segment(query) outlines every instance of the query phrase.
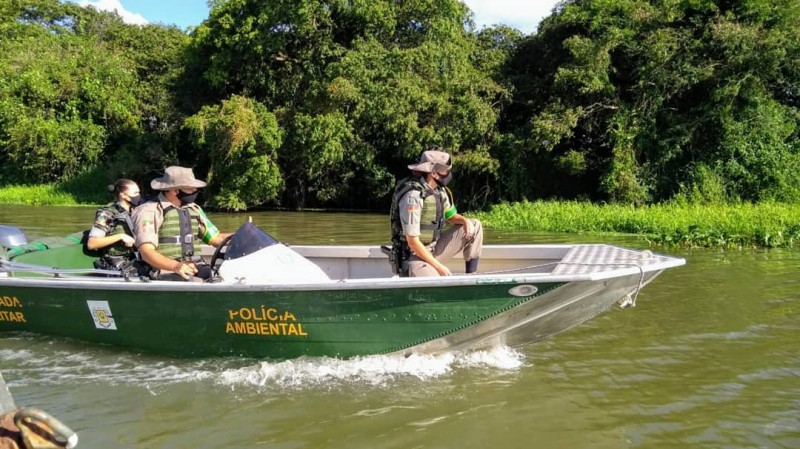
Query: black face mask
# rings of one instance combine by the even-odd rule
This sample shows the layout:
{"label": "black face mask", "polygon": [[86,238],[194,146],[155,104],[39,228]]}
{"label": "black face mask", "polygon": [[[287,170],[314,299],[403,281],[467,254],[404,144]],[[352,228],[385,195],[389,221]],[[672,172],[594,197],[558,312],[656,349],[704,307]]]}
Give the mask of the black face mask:
{"label": "black face mask", "polygon": [[179,190],[177,195],[178,199],[180,199],[182,205],[186,205],[195,202],[199,193],[200,192],[196,191],[193,193],[187,193],[180,190]]}
{"label": "black face mask", "polygon": [[135,207],[142,203],[142,199],[140,195],[136,195],[134,196],[129,196],[129,202],[133,208],[134,207]]}
{"label": "black face mask", "polygon": [[440,177],[437,181],[440,186],[443,187],[447,186],[452,179],[452,172],[449,172],[446,176],[442,177]]}

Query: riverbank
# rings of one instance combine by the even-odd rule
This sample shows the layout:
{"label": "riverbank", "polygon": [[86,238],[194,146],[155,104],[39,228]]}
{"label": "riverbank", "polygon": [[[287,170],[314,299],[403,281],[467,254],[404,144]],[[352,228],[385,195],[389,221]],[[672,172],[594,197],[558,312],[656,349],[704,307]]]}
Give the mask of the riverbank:
{"label": "riverbank", "polygon": [[[642,236],[656,244],[685,246],[718,247],[791,247],[800,240],[800,205],[779,203],[697,204],[676,202],[640,207],[609,204],[604,205],[571,201],[537,201],[533,202],[507,203],[493,206],[490,211],[469,214],[482,220],[485,226],[492,229],[589,234],[630,234]],[[53,185],[9,186],[0,188],[0,204],[12,204],[38,206],[64,206],[105,204],[102,198],[93,198],[87,194],[76,195]],[[94,195],[105,195],[104,191]]]}
{"label": "riverbank", "polygon": [[0,187],[0,204],[17,205],[44,206],[65,206],[86,205],[95,204],[91,202],[81,201],[74,194],[69,192],[56,185],[48,184],[43,185],[23,186],[16,185]]}
{"label": "riverbank", "polygon": [[657,244],[685,246],[746,248],[744,247],[790,247],[800,241],[800,204],[769,203],[709,204],[669,203],[639,207],[613,204],[601,205],[584,202],[538,201],[496,205],[489,212],[472,214],[483,221],[485,228],[587,234],[611,233],[640,235]]}

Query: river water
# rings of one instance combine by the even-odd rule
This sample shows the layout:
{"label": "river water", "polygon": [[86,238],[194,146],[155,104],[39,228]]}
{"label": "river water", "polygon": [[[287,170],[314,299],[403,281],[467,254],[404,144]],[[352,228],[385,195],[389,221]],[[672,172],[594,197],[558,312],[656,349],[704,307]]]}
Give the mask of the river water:
{"label": "river water", "polygon": [[[36,336],[0,336],[0,369],[18,405],[44,408],[80,434],[79,448],[658,448],[800,448],[800,250],[691,250],[654,248],[638,238],[494,232],[487,229],[487,243],[605,242],[685,256],[688,265],[665,272],[640,293],[636,308],[610,311],[559,336],[521,347],[430,357],[399,358],[380,356],[345,360],[308,358],[286,361],[227,359],[183,360],[152,356],[61,339]],[[253,222],[287,243],[385,243],[388,231],[387,217],[376,214],[261,212],[252,214]],[[90,225],[95,210],[89,208],[0,206],[0,223],[20,226],[31,238],[67,234]],[[248,218],[242,214],[209,214],[222,230],[233,230]]]}

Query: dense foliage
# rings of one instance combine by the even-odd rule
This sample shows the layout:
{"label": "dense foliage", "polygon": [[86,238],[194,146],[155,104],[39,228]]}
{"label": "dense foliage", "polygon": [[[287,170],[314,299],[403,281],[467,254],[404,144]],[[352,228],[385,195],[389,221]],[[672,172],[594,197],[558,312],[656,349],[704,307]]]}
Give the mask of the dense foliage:
{"label": "dense foliage", "polygon": [[[173,131],[180,122],[181,113],[173,106],[171,79],[180,72],[179,52],[189,38],[178,29],[159,26],[136,27],[124,24],[118,16],[51,0],[4,1],[0,21],[0,153],[5,161],[0,170],[0,181],[4,184],[19,183],[73,182],[80,177],[95,178],[97,174],[112,172],[114,176],[135,176],[175,158]],[[102,176],[96,181],[99,191],[108,179]]]}
{"label": "dense foliage", "polygon": [[[504,121],[515,136],[510,143],[518,168],[508,188],[519,195],[585,197],[636,203],[667,199],[679,194],[701,200],[800,200],[800,142],[798,131],[800,91],[800,44],[796,30],[800,29],[800,3],[794,0],[690,1],[586,0],[567,2],[541,26],[539,33],[524,40],[508,63],[511,81],[516,88],[516,106],[506,110]],[[533,191],[526,188],[531,176],[538,181]],[[544,55],[547,65],[529,55]]]}
{"label": "dense foliage", "polygon": [[289,2],[214,0],[208,19],[188,34],[174,27],[125,25],[116,15],[53,0],[1,0],[0,11],[0,185],[55,183],[83,200],[88,182],[101,186],[119,176],[133,177],[145,185],[168,164],[190,165],[209,182],[208,204],[233,211],[258,206],[370,208],[385,211],[394,179],[429,145],[440,145],[454,154],[456,198],[461,209],[479,208],[502,201],[548,198],[581,199],[639,205],[677,198],[700,202],[800,200],[800,4],[795,0],[574,0],[562,2],[534,35],[526,36],[504,25],[475,31],[468,8],[458,0],[300,0]]}
{"label": "dense foliage", "polygon": [[271,176],[286,182],[281,201],[289,206],[330,205],[385,208],[385,198],[392,187],[396,173],[426,147],[435,144],[449,148],[462,163],[463,173],[494,173],[498,164],[488,155],[490,139],[500,110],[492,104],[508,93],[472,62],[479,49],[475,36],[466,30],[470,12],[458,0],[370,1],[330,1],[264,2],[257,0],[229,0],[214,3],[209,19],[195,30],[192,50],[205,65],[196,66],[217,101],[240,94],[264,105],[276,116],[285,138],[277,153],[280,172],[273,171]]}

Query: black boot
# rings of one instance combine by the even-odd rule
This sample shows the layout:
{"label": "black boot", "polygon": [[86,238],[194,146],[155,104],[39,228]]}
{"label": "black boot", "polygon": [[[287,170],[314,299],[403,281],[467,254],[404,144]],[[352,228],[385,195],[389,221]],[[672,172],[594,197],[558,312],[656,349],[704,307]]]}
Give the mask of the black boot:
{"label": "black boot", "polygon": [[478,271],[478,268],[479,258],[475,258],[465,262],[465,272],[468,274],[474,273]]}

